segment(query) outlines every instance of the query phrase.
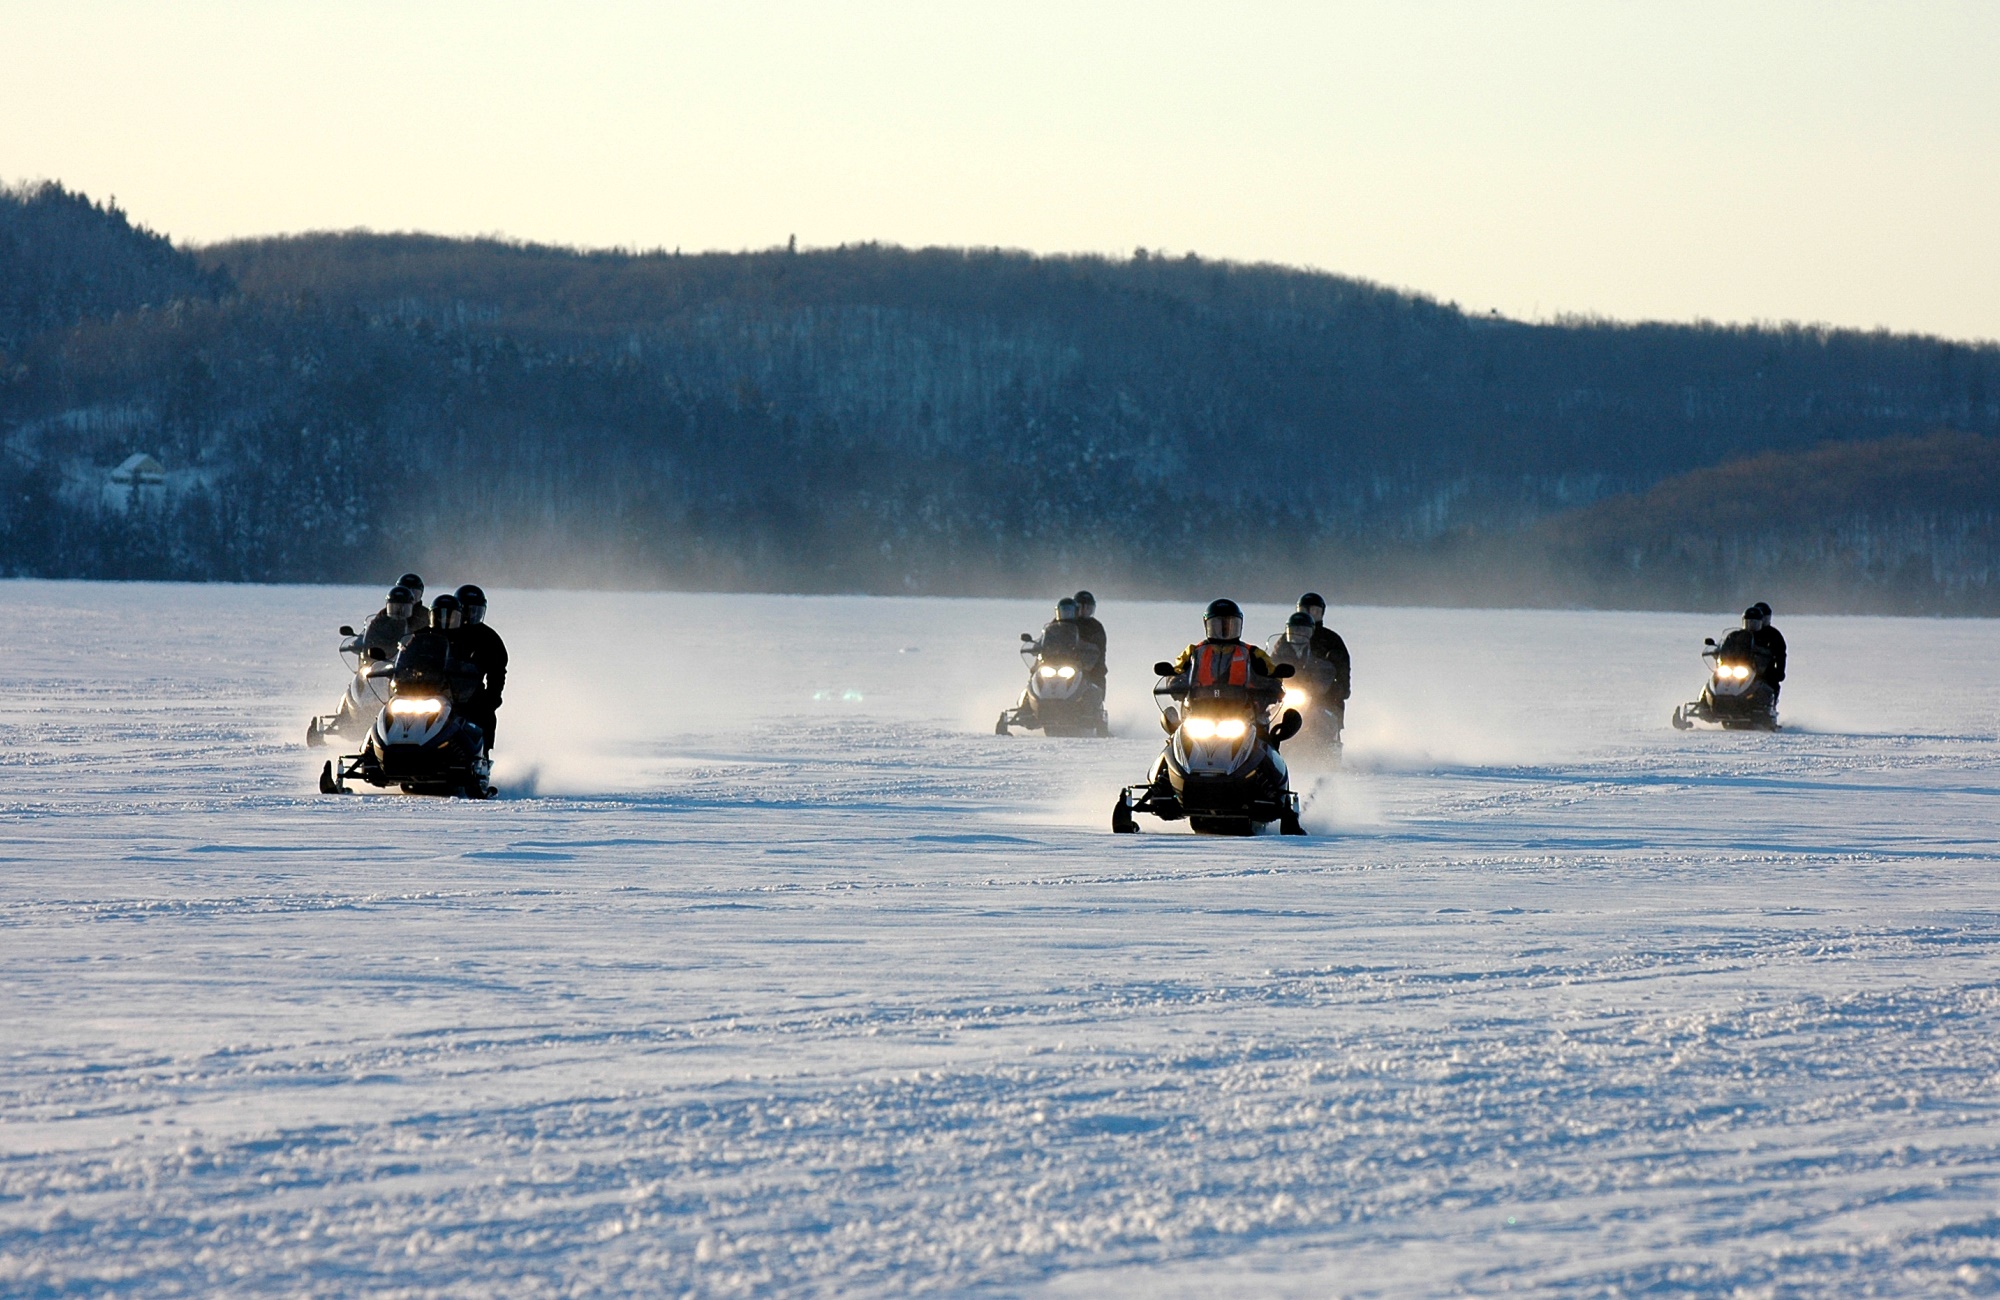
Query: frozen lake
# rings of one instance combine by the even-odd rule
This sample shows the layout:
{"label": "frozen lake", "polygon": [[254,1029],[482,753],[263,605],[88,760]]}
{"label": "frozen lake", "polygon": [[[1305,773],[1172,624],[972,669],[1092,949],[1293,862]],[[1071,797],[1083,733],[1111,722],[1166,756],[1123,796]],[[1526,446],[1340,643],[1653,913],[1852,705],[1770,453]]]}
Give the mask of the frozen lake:
{"label": "frozen lake", "polygon": [[[1024,676],[1014,646],[1045,612],[1024,602],[495,592],[491,618],[514,654],[491,803],[317,795],[303,728],[344,686],[333,630],[372,609],[377,590],[0,582],[0,1294],[490,1294],[914,1292],[1391,1295],[1530,1289],[1559,1293],[1993,1293],[2000,1285],[2000,625],[1784,616],[1793,659],[1781,735],[1671,731],[1667,716],[1701,684],[1700,642],[1725,620],[1671,615],[1335,609],[1357,664],[1345,770],[1296,773],[1310,839],[1109,835],[1110,803],[1158,751],[1146,667],[1197,635],[1199,606],[1110,602],[1113,740],[993,737]],[[1286,611],[1257,607],[1250,630],[1268,635]]]}

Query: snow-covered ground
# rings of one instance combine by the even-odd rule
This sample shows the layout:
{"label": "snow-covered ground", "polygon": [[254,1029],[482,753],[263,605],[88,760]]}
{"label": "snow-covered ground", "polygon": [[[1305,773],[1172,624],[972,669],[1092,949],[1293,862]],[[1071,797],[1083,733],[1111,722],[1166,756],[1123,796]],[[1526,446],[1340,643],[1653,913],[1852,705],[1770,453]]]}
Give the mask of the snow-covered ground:
{"label": "snow-covered ground", "polygon": [[1312,838],[1200,839],[1147,821],[1136,838],[1107,833],[1112,797],[1157,751],[1146,667],[1190,638],[1197,607],[1107,603],[1118,737],[1101,743],[990,734],[1024,677],[1013,646],[1042,610],[1015,602],[496,592],[491,618],[515,654],[493,803],[317,795],[303,725],[342,688],[332,629],[367,612],[372,590],[0,583],[0,1294],[562,1294],[985,1291],[1008,1294],[1927,1293],[2000,1290],[2000,629],[1988,623],[1778,617],[1794,648],[1782,735],[1672,732],[1667,715],[1700,684],[1699,640],[1721,617],[1336,609],[1358,665],[1346,770],[1299,774]]}

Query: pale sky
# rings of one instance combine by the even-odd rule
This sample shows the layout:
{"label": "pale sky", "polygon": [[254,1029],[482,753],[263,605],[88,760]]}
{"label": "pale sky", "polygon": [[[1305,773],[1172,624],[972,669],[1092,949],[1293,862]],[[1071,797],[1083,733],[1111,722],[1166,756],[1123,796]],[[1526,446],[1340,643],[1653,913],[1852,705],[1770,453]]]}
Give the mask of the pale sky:
{"label": "pale sky", "polygon": [[183,242],[337,227],[490,234],[569,244],[724,249],[862,241],[1128,253],[1135,247],[1324,268],[1527,319],[1581,312],[1628,319],[1796,320],[2000,339],[2000,0],[1592,3],[1558,0],[1356,4],[1014,3],[528,3],[523,0],[267,3],[0,0],[0,180],[61,179]]}

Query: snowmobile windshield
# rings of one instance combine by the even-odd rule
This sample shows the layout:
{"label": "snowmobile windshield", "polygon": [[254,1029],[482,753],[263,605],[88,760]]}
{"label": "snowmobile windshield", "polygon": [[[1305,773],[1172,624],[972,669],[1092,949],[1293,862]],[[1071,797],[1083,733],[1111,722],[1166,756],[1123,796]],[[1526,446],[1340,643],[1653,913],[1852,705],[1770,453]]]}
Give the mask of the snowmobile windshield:
{"label": "snowmobile windshield", "polygon": [[411,637],[398,654],[394,671],[399,684],[406,682],[412,684],[441,682],[444,678],[448,655],[448,645],[443,635],[432,631],[423,631]]}

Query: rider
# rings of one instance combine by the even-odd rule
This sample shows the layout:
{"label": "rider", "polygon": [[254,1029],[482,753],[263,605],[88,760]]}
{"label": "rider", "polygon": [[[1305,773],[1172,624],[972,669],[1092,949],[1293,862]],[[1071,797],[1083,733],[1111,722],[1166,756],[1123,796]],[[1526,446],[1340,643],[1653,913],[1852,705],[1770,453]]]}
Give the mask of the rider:
{"label": "rider", "polygon": [[1300,597],[1297,609],[1310,617],[1314,628],[1311,638],[1311,653],[1330,666],[1334,690],[1331,702],[1340,703],[1344,714],[1344,702],[1351,696],[1351,658],[1343,639],[1331,629],[1324,626],[1325,599],[1316,592],[1309,591]]}
{"label": "rider", "polygon": [[421,577],[412,571],[403,575],[398,581],[399,585],[409,590],[413,599],[413,610],[410,617],[409,630],[413,631],[431,626],[432,622],[431,611],[424,603],[425,586]]}
{"label": "rider", "polygon": [[1787,646],[1782,635],[1769,622],[1772,608],[1763,601],[1744,610],[1742,627],[1731,631],[1718,649],[1718,656],[1737,655],[1750,658],[1756,666],[1758,679],[1769,687],[1774,705],[1786,673]]}
{"label": "rider", "polygon": [[363,627],[358,646],[365,658],[392,660],[411,629],[410,623],[416,601],[413,593],[405,586],[398,584],[390,589],[383,608],[371,616]]}
{"label": "rider", "polygon": [[1078,601],[1071,597],[1064,597],[1057,602],[1055,618],[1045,625],[1040,639],[1033,644],[1036,651],[1044,657],[1073,659],[1088,673],[1094,665],[1095,648],[1085,639],[1080,621]]}
{"label": "rider", "polygon": [[1290,615],[1284,629],[1269,639],[1267,649],[1274,661],[1293,664],[1296,675],[1311,683],[1322,694],[1333,681],[1332,665],[1313,652],[1312,643],[1315,626],[1310,615],[1300,611]]}
{"label": "rider", "polygon": [[[395,671],[398,678],[407,681],[413,674],[434,678],[441,682],[450,682],[451,626],[458,613],[457,600],[448,594],[439,596],[432,608],[433,622],[426,626],[413,629],[405,639],[396,660]],[[453,689],[454,703],[458,692]]]}
{"label": "rider", "polygon": [[467,721],[479,726],[481,720],[477,712],[477,702],[482,691],[482,673],[469,662],[465,654],[462,640],[465,625],[463,607],[455,593],[444,593],[432,603],[433,624],[427,633],[442,636],[445,649],[443,668],[454,708]]}
{"label": "rider", "polygon": [[1242,687],[1249,698],[1269,705],[1282,698],[1282,687],[1275,678],[1275,662],[1263,649],[1242,641],[1243,616],[1239,606],[1231,599],[1212,600],[1204,614],[1205,641],[1188,645],[1173,664],[1177,684],[1191,689]]}
{"label": "rider", "polygon": [[1095,648],[1097,655],[1096,665],[1085,668],[1086,677],[1101,688],[1106,685],[1106,659],[1108,655],[1108,638],[1103,624],[1095,618],[1096,601],[1092,592],[1080,589],[1073,598],[1078,610],[1077,626],[1079,634],[1084,643]]}
{"label": "rider", "polygon": [[1339,677],[1336,664],[1315,652],[1313,644],[1318,629],[1311,614],[1301,610],[1290,615],[1284,630],[1270,638],[1269,649],[1275,662],[1291,664],[1314,705],[1328,716],[1332,729],[1329,738],[1336,743],[1344,727],[1346,689]]}
{"label": "rider", "polygon": [[507,675],[508,655],[502,638],[485,620],[487,600],[482,588],[467,583],[456,590],[455,597],[462,610],[462,623],[451,633],[453,659],[466,666],[468,678],[476,681],[476,692],[462,710],[463,716],[482,729],[489,754],[493,748],[497,709],[501,703]]}

